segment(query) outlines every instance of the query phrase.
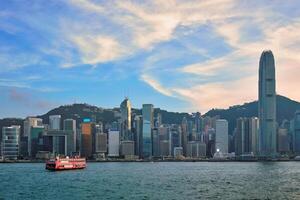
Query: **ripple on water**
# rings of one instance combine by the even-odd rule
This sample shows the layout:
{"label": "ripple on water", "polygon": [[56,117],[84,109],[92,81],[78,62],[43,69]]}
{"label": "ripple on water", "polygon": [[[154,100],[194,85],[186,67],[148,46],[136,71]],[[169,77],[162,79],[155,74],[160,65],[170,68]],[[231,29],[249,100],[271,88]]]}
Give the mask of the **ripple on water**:
{"label": "ripple on water", "polygon": [[90,163],[87,169],[78,171],[50,172],[44,170],[44,165],[39,163],[31,164],[4,164],[0,165],[0,199],[42,199],[49,200],[54,198],[59,199],[68,199],[71,195],[73,199],[139,199],[172,199],[176,200],[183,199],[300,199],[300,162],[272,163],[192,163],[173,163],[155,163],[155,165],[147,163]]}

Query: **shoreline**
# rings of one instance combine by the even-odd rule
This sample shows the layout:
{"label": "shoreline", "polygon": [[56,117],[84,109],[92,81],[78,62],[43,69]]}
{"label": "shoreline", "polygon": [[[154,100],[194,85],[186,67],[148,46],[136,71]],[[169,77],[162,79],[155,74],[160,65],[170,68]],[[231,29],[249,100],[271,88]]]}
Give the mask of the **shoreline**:
{"label": "shoreline", "polygon": [[[117,163],[115,162],[124,163],[134,163],[132,162],[139,163],[151,163],[170,162],[299,162],[300,160],[219,160],[215,159],[201,160],[194,160],[190,159],[192,160],[87,160],[87,163]],[[44,163],[47,161],[45,160],[13,160],[11,161],[0,161],[0,164],[19,163]]]}

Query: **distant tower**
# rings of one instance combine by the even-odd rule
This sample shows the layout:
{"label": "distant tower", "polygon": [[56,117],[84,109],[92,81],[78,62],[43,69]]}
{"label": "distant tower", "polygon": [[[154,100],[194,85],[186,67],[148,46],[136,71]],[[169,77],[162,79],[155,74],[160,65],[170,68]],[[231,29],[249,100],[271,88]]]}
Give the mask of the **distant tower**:
{"label": "distant tower", "polygon": [[124,101],[122,102],[120,106],[121,116],[121,140],[131,140],[134,138],[131,138],[131,104],[128,98],[126,97]]}
{"label": "distant tower", "polygon": [[143,158],[148,158],[152,157],[152,130],[154,126],[154,122],[153,117],[154,109],[152,104],[143,104],[142,110],[143,122],[142,137],[143,135],[143,146],[142,144],[143,149],[142,150],[143,154]]}
{"label": "distant tower", "polygon": [[259,66],[259,99],[258,112],[260,123],[259,135],[260,145],[260,155],[264,157],[274,157],[276,154],[276,89],[275,70],[274,57],[271,51],[264,51],[261,56]]}

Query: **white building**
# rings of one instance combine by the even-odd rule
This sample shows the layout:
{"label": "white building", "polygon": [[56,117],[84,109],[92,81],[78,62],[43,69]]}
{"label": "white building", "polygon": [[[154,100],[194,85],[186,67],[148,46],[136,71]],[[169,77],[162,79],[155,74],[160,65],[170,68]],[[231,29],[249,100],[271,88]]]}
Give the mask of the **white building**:
{"label": "white building", "polygon": [[13,126],[9,127],[3,127],[2,130],[2,154],[5,160],[6,159],[12,159],[16,160],[18,156],[19,150],[20,129],[20,126]]}
{"label": "white building", "polygon": [[218,119],[217,121],[216,119],[216,152],[220,152],[224,154],[227,154],[228,152],[228,124],[227,120],[222,119]]}
{"label": "white building", "polygon": [[60,129],[61,125],[60,126],[61,122],[61,115],[50,115],[49,118],[49,129],[54,130],[60,130],[61,128]]}
{"label": "white building", "polygon": [[108,156],[113,157],[118,157],[119,155],[119,150],[120,142],[119,144],[120,139],[120,135],[119,131],[115,131],[109,130],[108,137]]}

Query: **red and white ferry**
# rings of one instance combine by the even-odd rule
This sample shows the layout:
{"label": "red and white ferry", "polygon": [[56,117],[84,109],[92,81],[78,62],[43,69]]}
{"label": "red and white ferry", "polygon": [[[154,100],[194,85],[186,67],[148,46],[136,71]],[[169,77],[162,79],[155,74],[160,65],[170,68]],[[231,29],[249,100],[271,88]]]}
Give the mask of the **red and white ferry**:
{"label": "red and white ferry", "polygon": [[51,159],[46,162],[46,169],[49,170],[62,170],[79,169],[84,169],[86,166],[86,159],[84,158],[75,157],[73,158],[65,157],[67,158],[62,158],[56,157],[55,159]]}

